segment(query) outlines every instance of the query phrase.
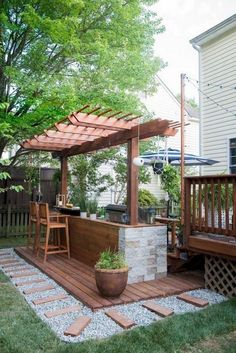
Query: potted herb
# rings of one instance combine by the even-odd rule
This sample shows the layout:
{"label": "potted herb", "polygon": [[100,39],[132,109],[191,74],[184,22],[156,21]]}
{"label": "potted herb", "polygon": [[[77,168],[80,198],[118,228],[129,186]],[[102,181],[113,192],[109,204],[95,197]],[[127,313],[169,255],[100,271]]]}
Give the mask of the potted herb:
{"label": "potted herb", "polygon": [[87,200],[85,195],[80,195],[79,199],[80,215],[81,218],[85,218],[87,217],[87,213],[88,205]]}
{"label": "potted herb", "polygon": [[128,266],[125,260],[123,253],[119,252],[114,252],[110,250],[106,250],[100,254],[100,257],[98,261],[95,266],[95,278],[97,287],[101,294],[106,297],[118,297],[124,290],[127,284],[128,276]]}
{"label": "potted herb", "polygon": [[95,199],[90,201],[89,201],[88,205],[88,209],[90,214],[90,218],[91,220],[95,220],[97,217],[97,213],[96,215],[98,205],[97,201]]}

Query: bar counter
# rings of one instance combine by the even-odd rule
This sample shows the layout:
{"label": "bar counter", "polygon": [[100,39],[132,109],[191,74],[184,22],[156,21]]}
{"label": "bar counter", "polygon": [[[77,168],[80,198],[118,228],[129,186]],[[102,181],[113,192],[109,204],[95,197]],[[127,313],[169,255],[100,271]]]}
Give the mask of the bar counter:
{"label": "bar counter", "polygon": [[152,279],[166,275],[166,227],[162,224],[146,224],[130,225],[114,223],[102,220],[91,220],[88,218],[83,218],[71,215],[68,217],[69,227],[71,256],[88,265],[94,266],[98,259],[101,252],[108,249],[115,250],[120,250],[124,252],[126,260],[130,268],[129,275],[129,283]]}

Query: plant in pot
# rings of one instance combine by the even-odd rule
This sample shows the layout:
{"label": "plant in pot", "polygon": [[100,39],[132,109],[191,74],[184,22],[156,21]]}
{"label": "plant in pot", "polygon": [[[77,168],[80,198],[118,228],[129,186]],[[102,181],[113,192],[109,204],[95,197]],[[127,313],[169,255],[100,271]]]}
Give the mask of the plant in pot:
{"label": "plant in pot", "polygon": [[103,296],[108,297],[118,297],[124,290],[127,284],[128,276],[128,266],[125,261],[124,254],[120,252],[115,252],[110,250],[106,250],[101,253],[98,261],[95,266],[95,278],[97,287],[99,291]]}
{"label": "plant in pot", "polygon": [[80,215],[81,218],[85,218],[87,217],[87,213],[88,205],[87,200],[85,195],[80,195],[79,199]]}
{"label": "plant in pot", "polygon": [[97,217],[97,210],[98,204],[96,200],[94,199],[95,200],[90,200],[88,204],[88,209],[90,214],[90,218],[91,220],[95,220]]}

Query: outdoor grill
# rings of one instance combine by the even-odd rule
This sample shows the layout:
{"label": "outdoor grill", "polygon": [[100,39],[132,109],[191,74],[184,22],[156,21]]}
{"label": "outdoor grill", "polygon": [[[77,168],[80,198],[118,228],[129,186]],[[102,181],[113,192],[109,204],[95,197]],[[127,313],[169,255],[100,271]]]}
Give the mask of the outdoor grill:
{"label": "outdoor grill", "polygon": [[105,207],[106,213],[106,217],[107,221],[118,223],[122,223],[124,224],[128,223],[127,206],[125,205],[120,205],[110,204]]}
{"label": "outdoor grill", "polygon": [[[125,205],[120,205],[110,204],[105,207],[106,213],[106,217],[107,221],[118,223],[128,224],[129,221],[127,211],[127,206]],[[138,211],[138,219],[139,223],[147,223],[149,224],[154,222],[154,218],[156,213],[156,208],[151,207],[147,208],[140,208],[139,206]]]}

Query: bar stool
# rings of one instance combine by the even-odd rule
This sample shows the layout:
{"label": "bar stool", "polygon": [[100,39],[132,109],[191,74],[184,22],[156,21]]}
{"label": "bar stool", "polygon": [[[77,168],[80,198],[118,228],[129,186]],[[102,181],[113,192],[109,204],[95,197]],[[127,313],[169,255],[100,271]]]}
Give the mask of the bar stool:
{"label": "bar stool", "polygon": [[[33,245],[33,250],[35,253],[39,239],[39,213],[38,206],[37,202],[30,201],[29,208],[29,224],[28,233],[27,246],[30,247],[30,245]],[[33,225],[35,229],[35,231],[34,240],[33,238]],[[33,243],[32,241],[33,239]]]}
{"label": "bar stool", "polygon": [[[68,221],[68,217],[64,215],[56,215],[54,214],[50,215],[49,208],[47,203],[39,203],[39,226],[40,230],[39,232],[41,235],[41,229],[46,227],[46,235],[45,244],[39,244],[38,247],[37,254],[39,254],[39,251],[42,250],[44,251],[44,263],[47,259],[47,255],[51,254],[66,253],[68,254],[68,259],[70,259],[69,238]],[[66,241],[66,245],[63,245],[61,241],[61,234],[62,236],[61,230],[64,230],[65,234]],[[52,230],[56,231],[57,236],[56,239],[53,233]],[[64,222],[60,222],[60,218],[64,218]],[[50,220],[50,218],[56,218],[56,220]],[[50,235],[52,239],[52,243],[50,243]]]}

